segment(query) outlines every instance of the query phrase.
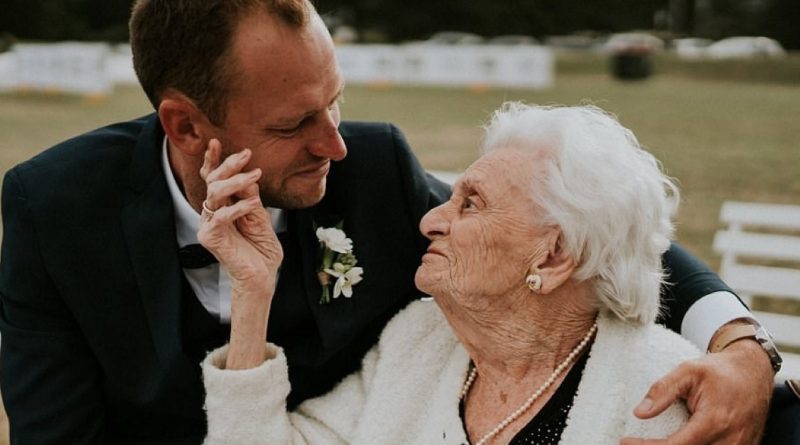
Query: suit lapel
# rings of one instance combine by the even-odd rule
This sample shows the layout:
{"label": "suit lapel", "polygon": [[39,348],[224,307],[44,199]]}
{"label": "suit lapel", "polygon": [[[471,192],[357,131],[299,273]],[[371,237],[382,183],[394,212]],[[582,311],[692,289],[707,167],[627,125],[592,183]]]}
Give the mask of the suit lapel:
{"label": "suit lapel", "polygon": [[154,346],[162,363],[172,362],[181,349],[180,321],[181,270],[178,262],[173,208],[161,164],[161,146],[164,136],[156,116],[152,115],[147,120],[138,141],[131,164],[130,181],[132,192],[129,200],[121,214],[121,222],[130,255],[130,259],[139,289]]}

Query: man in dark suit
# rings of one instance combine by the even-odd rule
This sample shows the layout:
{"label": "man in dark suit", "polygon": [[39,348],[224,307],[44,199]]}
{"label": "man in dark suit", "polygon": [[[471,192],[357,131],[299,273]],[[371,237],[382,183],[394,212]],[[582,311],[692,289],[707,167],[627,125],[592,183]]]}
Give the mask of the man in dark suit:
{"label": "man in dark suit", "polygon": [[[220,139],[226,157],[251,149],[245,171],[259,171],[260,200],[270,209],[284,252],[269,324],[269,337],[286,349],[292,383],[291,405],[324,392],[355,368],[391,316],[418,295],[412,280],[426,243],[417,229],[422,214],[449,197],[448,187],[425,174],[397,129],[387,124],[340,123],[338,101],[343,85],[330,38],[315,10],[306,1],[139,0],[134,8],[130,32],[137,75],[158,113],[95,131],[64,142],[8,172],[3,187],[4,235],[0,268],[0,328],[3,336],[0,370],[13,443],[26,444],[198,444],[206,433],[199,362],[206,352],[229,338],[230,296],[224,271],[193,245],[206,190],[199,171],[210,139]],[[734,415],[717,425],[700,411],[699,433],[757,435],[761,424],[750,417],[763,418],[770,385],[769,362],[755,342],[745,341],[677,373],[666,383],[694,380],[687,393],[653,392],[655,409],[671,397],[702,393],[701,402],[725,404]],[[365,278],[353,288],[353,296],[321,304],[319,245],[313,229],[340,224],[350,238]],[[728,289],[714,275],[675,245],[666,258],[675,286],[664,295],[670,310],[665,322],[676,330],[703,295]],[[732,399],[720,386],[743,394]],[[731,294],[727,302],[744,311]]]}

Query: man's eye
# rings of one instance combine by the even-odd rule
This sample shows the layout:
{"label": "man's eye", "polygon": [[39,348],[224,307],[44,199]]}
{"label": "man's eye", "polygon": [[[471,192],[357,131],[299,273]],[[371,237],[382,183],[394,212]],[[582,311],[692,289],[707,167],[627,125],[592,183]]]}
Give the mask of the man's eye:
{"label": "man's eye", "polygon": [[300,124],[296,126],[291,128],[284,128],[274,129],[272,130],[282,136],[292,136],[297,133],[300,128]]}
{"label": "man's eye", "polygon": [[474,209],[475,207],[475,203],[468,197],[466,197],[462,202],[462,209],[465,210],[470,209]]}

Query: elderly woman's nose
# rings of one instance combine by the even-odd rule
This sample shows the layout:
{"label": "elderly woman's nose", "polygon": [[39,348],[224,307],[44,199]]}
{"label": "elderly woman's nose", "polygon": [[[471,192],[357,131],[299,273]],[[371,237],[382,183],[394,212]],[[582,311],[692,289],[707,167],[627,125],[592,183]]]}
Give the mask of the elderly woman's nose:
{"label": "elderly woman's nose", "polygon": [[449,231],[449,222],[445,217],[446,207],[448,203],[445,203],[428,211],[423,217],[420,223],[420,229],[422,234],[427,238],[432,240],[438,236],[446,235]]}

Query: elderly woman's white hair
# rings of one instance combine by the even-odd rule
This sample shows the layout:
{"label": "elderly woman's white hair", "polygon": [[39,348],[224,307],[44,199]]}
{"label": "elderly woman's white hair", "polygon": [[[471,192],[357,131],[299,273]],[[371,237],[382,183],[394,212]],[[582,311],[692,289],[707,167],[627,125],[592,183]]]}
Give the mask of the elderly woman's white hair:
{"label": "elderly woman's white hair", "polygon": [[668,249],[673,231],[671,218],[679,202],[679,193],[672,181],[664,175],[657,160],[641,148],[635,136],[613,117],[595,106],[563,107],[532,106],[519,103],[506,103],[493,116],[487,127],[483,152],[509,146],[543,150],[544,176],[531,178],[534,199],[544,212],[539,224],[560,227],[563,234],[562,246],[578,265],[574,275],[577,280],[590,280],[603,310],[609,310],[622,319],[644,323],[653,322],[659,311],[659,289],[663,281],[661,255]]}

